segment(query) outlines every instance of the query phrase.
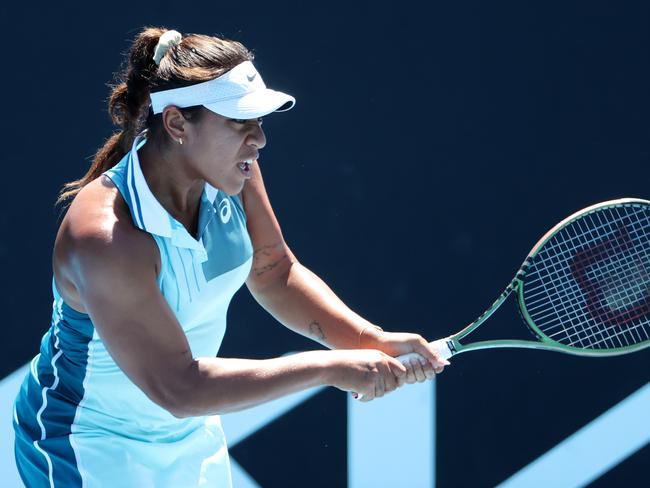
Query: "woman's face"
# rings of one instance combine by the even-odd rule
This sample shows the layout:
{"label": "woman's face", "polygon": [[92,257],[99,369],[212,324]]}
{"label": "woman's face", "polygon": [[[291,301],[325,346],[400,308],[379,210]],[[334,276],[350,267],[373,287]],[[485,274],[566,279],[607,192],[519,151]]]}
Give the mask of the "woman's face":
{"label": "woman's face", "polygon": [[197,177],[206,181],[230,195],[238,194],[243,188],[245,182],[251,175],[250,167],[259,156],[259,151],[266,145],[266,137],[261,127],[262,119],[229,119],[205,109],[198,123],[187,124],[188,135],[187,146],[184,151],[189,163],[196,173]]}

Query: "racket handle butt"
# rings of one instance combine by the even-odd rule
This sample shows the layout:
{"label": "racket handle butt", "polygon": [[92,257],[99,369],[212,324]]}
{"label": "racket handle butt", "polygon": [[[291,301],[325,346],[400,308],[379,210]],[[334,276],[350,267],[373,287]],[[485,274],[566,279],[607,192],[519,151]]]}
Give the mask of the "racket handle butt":
{"label": "racket handle butt", "polygon": [[431,342],[430,345],[442,358],[446,360],[450,358],[453,354],[447,343],[449,339],[445,338]]}
{"label": "racket handle butt", "polygon": [[[447,344],[448,339],[446,338],[429,343],[430,347],[438,353],[439,357],[447,361],[453,354]],[[402,355],[397,358],[399,361],[404,363],[409,361],[413,358],[421,359],[420,355],[416,353],[411,353]]]}

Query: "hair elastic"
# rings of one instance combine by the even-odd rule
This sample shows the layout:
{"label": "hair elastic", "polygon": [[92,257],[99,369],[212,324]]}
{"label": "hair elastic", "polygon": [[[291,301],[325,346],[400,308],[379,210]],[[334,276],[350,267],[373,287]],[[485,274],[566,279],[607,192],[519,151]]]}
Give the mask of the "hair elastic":
{"label": "hair elastic", "polygon": [[180,43],[182,38],[182,34],[177,31],[173,30],[169,30],[162,34],[155,48],[153,59],[157,66],[162,59],[167,51],[172,45],[176,45]]}

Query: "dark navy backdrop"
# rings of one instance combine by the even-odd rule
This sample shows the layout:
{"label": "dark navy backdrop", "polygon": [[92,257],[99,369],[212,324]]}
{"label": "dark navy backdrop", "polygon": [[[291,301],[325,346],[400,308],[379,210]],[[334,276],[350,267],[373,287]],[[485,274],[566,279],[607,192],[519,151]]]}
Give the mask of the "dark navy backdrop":
{"label": "dark navy backdrop", "polygon": [[[15,2],[1,4],[3,110],[0,151],[5,186],[0,198],[0,259],[6,274],[0,304],[4,313],[5,353],[0,361],[0,378],[23,364],[35,354],[50,317],[51,247],[58,223],[53,204],[60,185],[83,174],[95,149],[112,131],[105,109],[107,85],[132,37],[142,25],[162,25],[185,32],[216,33],[239,40],[256,52],[256,63],[268,84],[296,95],[296,110],[266,118],[268,145],[260,158],[269,193],[288,242],[301,261],[322,277],[355,310],[389,330],[414,330],[432,339],[453,332],[480,313],[496,297],[539,236],[567,214],[598,201],[623,196],[650,197],[647,185],[650,155],[650,5],[643,1],[523,2],[331,1],[327,2],[127,2],[70,4]],[[438,486],[493,486],[650,380],[650,351],[608,360],[583,359],[541,352],[507,351],[477,353],[459,357],[438,382]],[[233,449],[237,460],[264,486],[288,486],[317,475],[308,485],[345,486],[345,396],[330,389]],[[223,355],[262,358],[315,346],[285,330],[259,308],[244,289],[233,302]],[[621,486],[624,479],[650,485],[643,463],[650,459],[648,446],[596,482],[597,486]],[[511,309],[500,322],[515,328],[519,319]],[[269,460],[269,449],[284,455]]]}

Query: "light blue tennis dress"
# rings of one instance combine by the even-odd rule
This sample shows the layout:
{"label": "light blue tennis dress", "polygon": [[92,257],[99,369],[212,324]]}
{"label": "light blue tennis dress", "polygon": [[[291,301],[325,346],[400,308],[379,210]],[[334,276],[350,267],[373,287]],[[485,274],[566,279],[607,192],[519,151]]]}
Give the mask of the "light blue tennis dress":
{"label": "light blue tennis dress", "polygon": [[[231,487],[230,467],[225,438],[218,416],[178,419],[150,400],[122,371],[111,357],[88,316],[71,308],[62,300],[53,281],[54,302],[51,327],[42,339],[40,353],[33,360],[15,403],[16,461],[23,480],[28,487],[175,487]],[[134,225],[153,237],[159,248],[162,266],[158,280],[159,288],[182,326],[195,358],[216,356],[226,329],[226,313],[232,297],[245,281],[252,263],[252,246],[246,227],[246,218],[240,201],[207,184],[201,197],[197,240],[161,206],[148,187],[140,166],[137,151],[147,141],[142,135],[136,139],[131,151],[116,166],[104,173],[114,182],[130,209]]]}

